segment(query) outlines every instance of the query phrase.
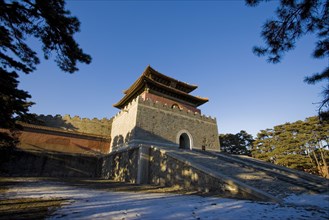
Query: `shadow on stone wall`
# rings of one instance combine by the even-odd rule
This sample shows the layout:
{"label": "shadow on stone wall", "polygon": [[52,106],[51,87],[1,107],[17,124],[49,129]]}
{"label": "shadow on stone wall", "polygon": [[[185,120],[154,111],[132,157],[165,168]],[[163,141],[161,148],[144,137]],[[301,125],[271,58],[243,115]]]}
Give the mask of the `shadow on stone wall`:
{"label": "shadow on stone wall", "polygon": [[219,195],[223,197],[229,198],[248,199],[252,199],[259,200],[259,198],[255,197],[249,193],[247,194],[239,189],[233,182],[230,184],[223,180],[215,177],[206,172],[195,168],[190,164],[172,157],[166,153],[158,149],[150,148],[149,177],[149,184],[151,184],[168,187],[173,186],[177,186],[187,191],[192,191],[202,193],[208,193],[214,195]]}
{"label": "shadow on stone wall", "polygon": [[112,152],[111,154],[104,156],[101,160],[101,178],[108,179],[121,182],[135,183],[137,182],[138,164],[138,154],[139,148],[132,148],[128,149],[127,147],[127,149],[120,151],[116,152]]}
{"label": "shadow on stone wall", "polygon": [[46,115],[35,115],[36,120],[31,123],[37,125],[45,126],[62,129],[72,131],[76,131],[79,129],[76,127],[71,123],[64,119],[63,118],[61,115],[57,115],[53,116],[49,115],[45,116]]}
{"label": "shadow on stone wall", "polygon": [[[225,197],[244,198],[251,198],[252,196],[247,196],[235,188],[226,184],[225,182],[202,171],[196,169],[184,162],[171,157],[166,153],[158,149],[151,147],[145,147],[137,146],[120,150],[112,153],[102,158],[101,166],[102,171],[101,178],[106,179],[123,182],[137,183],[139,173],[148,173],[146,182],[143,184],[150,184],[165,187],[177,186],[187,191],[217,194]],[[147,167],[140,166],[142,157],[148,161]],[[141,154],[141,148],[146,148],[145,154]]]}
{"label": "shadow on stone wall", "polygon": [[[161,187],[177,187],[187,192],[195,192],[216,195],[229,198],[245,199],[263,201],[280,202],[280,200],[259,190],[242,183],[233,178],[235,175],[239,175],[244,173],[237,173],[228,178],[212,174],[214,170],[211,172],[205,168],[201,168],[190,162],[178,158],[170,154],[170,146],[167,150],[155,147],[137,145],[134,147],[129,147],[121,149],[102,158],[101,167],[102,173],[100,178],[108,179],[116,181],[133,183],[157,185]],[[184,152],[188,153],[189,150],[177,149],[176,151]]]}
{"label": "shadow on stone wall", "polygon": [[113,138],[113,142],[111,143],[112,147],[112,151],[120,149],[121,147],[125,147],[129,145],[143,144],[156,145],[169,145],[174,147],[175,146],[179,146],[178,144],[162,137],[151,132],[141,128],[137,126],[135,126],[131,131],[124,135],[118,135],[114,137]]}
{"label": "shadow on stone wall", "polygon": [[77,131],[82,133],[95,134],[103,136],[109,136],[111,135],[112,123],[113,119],[106,119],[108,118],[99,119],[95,118],[91,119],[85,118],[81,118],[78,116],[71,117],[70,115],[63,115],[65,116],[57,115],[54,116],[50,115],[37,115],[35,116],[38,122],[37,124],[50,127],[57,128],[70,131]]}
{"label": "shadow on stone wall", "polygon": [[0,176],[17,176],[40,177],[99,177],[100,173],[99,158],[94,156],[81,155],[58,153],[47,151],[49,152],[33,151],[26,151],[18,149],[0,148]]}

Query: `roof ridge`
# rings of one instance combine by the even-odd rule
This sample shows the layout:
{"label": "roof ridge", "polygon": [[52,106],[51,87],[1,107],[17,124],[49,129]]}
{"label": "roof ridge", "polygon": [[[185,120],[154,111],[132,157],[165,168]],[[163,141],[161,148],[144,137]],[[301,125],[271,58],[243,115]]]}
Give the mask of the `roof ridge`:
{"label": "roof ridge", "polygon": [[153,71],[162,76],[166,78],[177,82],[188,86],[192,88],[195,88],[192,91],[197,88],[198,86],[196,85],[181,81],[172,77],[166,75],[156,70],[149,65],[148,65],[146,69],[147,71],[147,69]]}

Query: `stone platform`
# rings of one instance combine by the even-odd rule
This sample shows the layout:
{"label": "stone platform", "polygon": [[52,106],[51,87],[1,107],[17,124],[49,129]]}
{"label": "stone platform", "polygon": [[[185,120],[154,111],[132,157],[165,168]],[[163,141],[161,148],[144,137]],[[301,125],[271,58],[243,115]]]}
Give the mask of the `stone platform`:
{"label": "stone platform", "polygon": [[328,180],[312,175],[250,158],[236,157],[216,152],[203,151],[199,150],[187,150],[164,147],[155,147],[139,146],[122,149],[103,158],[103,169],[102,178],[106,178],[121,181],[168,186],[172,186],[176,185],[186,189],[214,193],[224,197],[247,199],[276,202],[281,203],[285,197],[293,194],[314,193],[328,193]]}

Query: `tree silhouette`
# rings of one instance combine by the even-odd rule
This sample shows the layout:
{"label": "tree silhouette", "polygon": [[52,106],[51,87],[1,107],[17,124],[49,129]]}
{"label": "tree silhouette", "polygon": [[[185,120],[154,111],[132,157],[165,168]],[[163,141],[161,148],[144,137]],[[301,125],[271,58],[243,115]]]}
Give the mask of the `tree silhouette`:
{"label": "tree silhouette", "polygon": [[224,152],[231,154],[247,155],[251,155],[250,148],[251,150],[252,146],[254,140],[252,136],[242,129],[239,133],[235,134],[220,134],[219,136],[221,151]]}
{"label": "tree silhouette", "polygon": [[[33,0],[11,1],[0,0],[0,93],[0,127],[5,129],[14,130],[18,128],[15,118],[17,115],[23,120],[29,117],[28,110],[33,103],[27,101],[31,96],[25,91],[18,89],[18,74],[23,73],[28,74],[34,71],[40,62],[38,55],[27,43],[27,39],[33,37],[40,40],[45,59],[49,59],[52,53],[57,54],[55,61],[61,70],[71,73],[78,71],[77,64],[79,62],[89,64],[91,61],[91,57],[83,52],[72,36],[79,31],[80,24],[77,18],[70,15],[70,12],[64,9],[65,4],[64,0]],[[0,137],[3,140],[9,140],[13,138],[8,133],[2,133]]]}
{"label": "tree silhouette", "polygon": [[[265,42],[266,46],[253,48],[254,53],[259,56],[267,56],[269,62],[274,63],[280,62],[284,53],[289,51],[295,48],[295,44],[298,39],[307,34],[314,34],[318,39],[313,53],[313,57],[319,59],[329,59],[329,0],[281,0],[279,5],[276,10],[276,19],[271,19],[265,22],[264,26],[261,34]],[[326,81],[327,85],[323,91],[323,99],[320,104],[319,109],[320,116],[324,118],[328,119],[329,105],[329,64],[322,72],[313,74],[310,76],[305,78],[305,82],[312,84],[322,81]],[[267,0],[245,0],[247,5],[252,6],[256,6],[261,2],[266,1]]]}

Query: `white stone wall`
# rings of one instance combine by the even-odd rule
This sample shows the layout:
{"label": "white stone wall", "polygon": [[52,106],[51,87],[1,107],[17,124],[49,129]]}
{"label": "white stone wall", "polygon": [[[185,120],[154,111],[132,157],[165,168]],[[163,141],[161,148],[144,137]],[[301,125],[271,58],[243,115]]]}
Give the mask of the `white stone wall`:
{"label": "white stone wall", "polygon": [[134,129],[136,125],[136,118],[138,106],[138,102],[136,98],[124,109],[119,112],[113,119],[111,134],[111,151],[119,147],[126,146],[127,144],[131,139],[133,135]]}

